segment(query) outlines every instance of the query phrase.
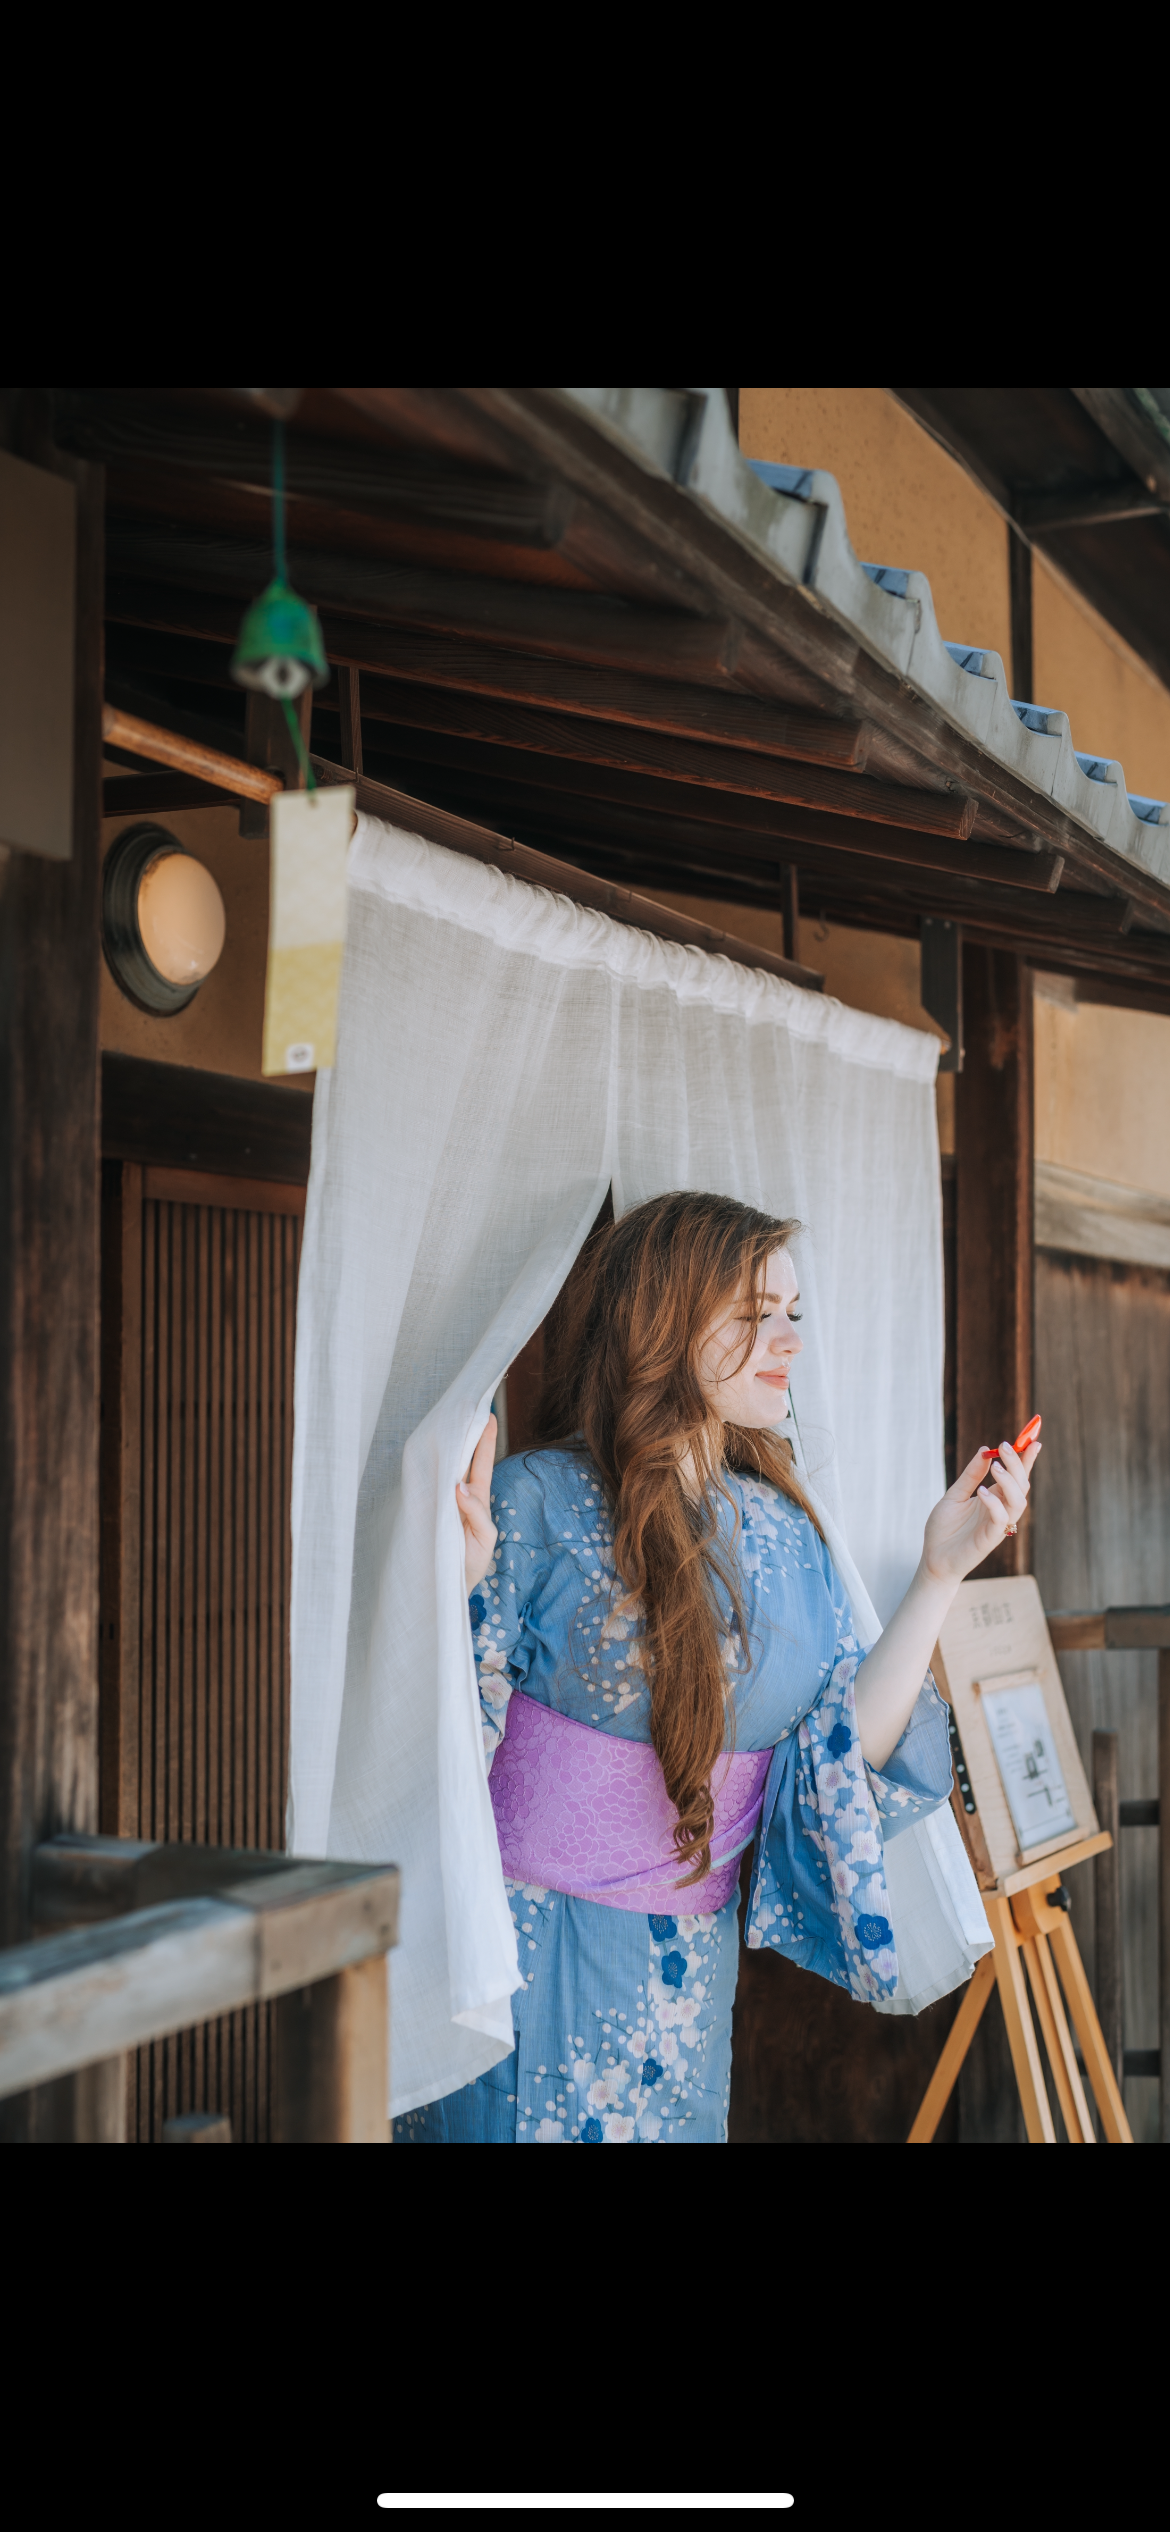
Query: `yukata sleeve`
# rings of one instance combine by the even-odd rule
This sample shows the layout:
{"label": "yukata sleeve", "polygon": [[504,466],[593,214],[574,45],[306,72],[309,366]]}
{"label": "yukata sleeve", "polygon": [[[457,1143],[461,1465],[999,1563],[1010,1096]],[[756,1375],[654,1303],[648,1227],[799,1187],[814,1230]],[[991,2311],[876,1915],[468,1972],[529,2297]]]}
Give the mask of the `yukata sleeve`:
{"label": "yukata sleeve", "polygon": [[929,1669],[905,1730],[881,1769],[867,1765],[867,1774],[885,1843],[947,1802],[953,1784],[946,1708]]}
{"label": "yukata sleeve", "polygon": [[881,1770],[869,1768],[860,1750],[855,1705],[856,1676],[864,1660],[847,1594],[824,1549],[819,1555],[833,1610],[835,1642],[822,1685],[808,1712],[778,1745],[770,1768],[757,1842],[746,1938],[750,1948],[775,1948],[871,2004],[894,1994],[900,1975],[883,1862],[885,1841],[946,1802],[951,1782],[946,1712],[929,1672],[899,1743]]}
{"label": "yukata sleeve", "polygon": [[543,1491],[538,1477],[519,1459],[501,1462],[494,1475],[491,1493],[492,1516],[497,1528],[497,1545],[486,1575],[468,1600],[488,1771],[505,1730],[508,1703],[513,1690],[527,1678],[531,1652],[530,1616],[550,1571]]}

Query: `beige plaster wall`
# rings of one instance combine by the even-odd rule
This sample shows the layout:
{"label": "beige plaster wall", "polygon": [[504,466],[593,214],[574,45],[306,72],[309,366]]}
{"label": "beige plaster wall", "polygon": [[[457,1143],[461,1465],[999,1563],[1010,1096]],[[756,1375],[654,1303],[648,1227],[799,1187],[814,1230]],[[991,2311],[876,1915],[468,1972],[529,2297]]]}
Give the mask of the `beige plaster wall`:
{"label": "beige plaster wall", "polygon": [[1156,798],[1170,798],[1170,692],[1119,636],[1037,553],[1033,577],[1033,632],[1035,700],[1068,713],[1074,743],[1080,750],[1120,759],[1130,791]]}
{"label": "beige plaster wall", "polygon": [[[994,504],[957,463],[948,457],[886,388],[740,388],[740,436],[744,454],[773,462],[822,467],[841,484],[851,542],[860,559],[922,570],[930,580],[942,638],[995,649],[1012,675],[1008,574],[1008,528]],[[1033,667],[1035,700],[1068,713],[1076,747],[1121,760],[1131,791],[1170,799],[1170,693],[1121,638],[1036,551],[1033,583]]]}
{"label": "beige plaster wall", "polygon": [[[118,989],[103,958],[101,969],[100,1042],[102,1049],[256,1079],[260,1078],[268,926],[269,848],[265,840],[242,840],[237,810],[218,807],[159,815],[155,822],[169,832],[212,871],[225,901],[226,941],[219,963],[187,1009],[170,1018],[140,1012]],[[126,827],[139,821],[122,818],[104,822],[103,852]],[[314,1075],[289,1076],[298,1086],[312,1088]]]}
{"label": "beige plaster wall", "polygon": [[942,638],[994,649],[1010,671],[1010,620],[1007,527],[983,492],[884,388],[785,388],[740,389],[740,441],[745,455],[776,463],[822,468],[837,477],[844,500],[850,541],[860,560],[919,570],[929,578]]}
{"label": "beige plaster wall", "polygon": [[1073,1002],[1064,979],[1040,979],[1035,996],[1035,1109],[1036,1157],[1123,1186],[1170,1197],[1170,1016]]}

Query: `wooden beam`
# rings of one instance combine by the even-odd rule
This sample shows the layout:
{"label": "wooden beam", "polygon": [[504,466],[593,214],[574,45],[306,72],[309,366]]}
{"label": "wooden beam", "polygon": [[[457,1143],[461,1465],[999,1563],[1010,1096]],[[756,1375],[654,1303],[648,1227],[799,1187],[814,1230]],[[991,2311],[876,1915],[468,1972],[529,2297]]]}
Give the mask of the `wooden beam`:
{"label": "wooden beam", "polygon": [[[567,627],[568,648],[544,648],[541,625],[514,625],[506,639],[532,641],[540,650],[498,646],[478,619],[466,635],[327,612],[321,618],[326,647],[340,679],[343,669],[566,711],[585,717],[728,743],[748,750],[863,770],[872,734],[865,724],[732,690],[727,680],[739,654],[731,629],[677,617],[648,620],[625,609],[612,624],[593,616],[575,650]],[[107,618],[133,633],[161,633],[168,645],[164,666],[169,675],[224,683],[227,652],[239,628],[234,602],[150,583],[110,583]],[[631,625],[645,628],[637,650],[641,661],[655,641],[657,676],[632,673],[628,664]],[[517,592],[498,581],[507,613]],[[148,662],[133,648],[128,657],[140,675]]]}
{"label": "wooden beam", "polygon": [[[296,557],[297,586],[323,611],[329,655],[377,668],[355,652],[356,636],[347,635],[340,649],[337,618],[354,617],[517,648],[542,656],[713,685],[730,682],[741,647],[740,633],[727,619],[627,604],[617,598],[392,564],[377,559],[302,549]],[[117,519],[111,523],[107,613],[115,620],[235,644],[241,609],[271,574],[271,555],[261,544],[201,538]]]}
{"label": "wooden beam", "polygon": [[[1123,901],[1064,891],[1055,899],[1043,890],[1003,886],[983,875],[977,847],[923,849],[921,841],[878,829],[881,845],[865,836],[862,851],[846,850],[833,831],[827,844],[804,842],[797,826],[813,827],[813,813],[779,813],[770,834],[696,817],[674,818],[630,806],[510,784],[493,784],[487,777],[441,766],[425,769],[406,759],[378,761],[382,780],[391,767],[426,796],[458,809],[479,807],[490,823],[513,821],[526,833],[535,829],[684,865],[726,863],[751,875],[753,866],[793,862],[813,886],[879,903],[886,896],[912,901],[917,909],[1003,933],[1043,951],[1064,946],[1111,952],[1115,940],[1135,973],[1141,960],[1170,971],[1170,940],[1163,947],[1160,936],[1122,934]],[[859,830],[850,826],[847,841],[853,846]]]}
{"label": "wooden beam", "polygon": [[224,806],[238,809],[239,795],[206,782],[201,778],[159,767],[134,774],[106,776],[102,785],[102,815],[107,818],[125,818],[147,816],[189,808]]}
{"label": "wooden beam", "polygon": [[[889,872],[877,885],[860,864],[838,856],[801,854],[797,869],[803,913],[848,926],[917,939],[925,916],[959,920],[967,936],[987,948],[1027,958],[1037,966],[1073,977],[1086,997],[1113,1000],[1160,1012],[1170,1010],[1170,966],[1155,968],[1130,955],[1126,940],[1116,947],[1090,936],[1074,942],[1038,934],[1030,921],[1011,919],[997,912],[982,920],[970,913],[981,893],[927,872]],[[784,912],[786,861],[743,857],[734,848],[740,840],[708,829],[706,852],[695,842],[666,841],[658,829],[652,843],[608,840],[597,832],[544,819],[516,822],[508,829],[535,849],[562,851],[577,867],[638,888],[678,888],[696,895]],[[433,785],[427,795],[441,807],[458,808],[445,785]],[[1042,901],[1013,897],[1026,916]],[[842,866],[851,874],[846,884],[838,884]]]}
{"label": "wooden beam", "polygon": [[1033,536],[1086,526],[1109,525],[1133,518],[1163,515],[1166,504],[1135,482],[1112,481],[1066,492],[1016,494],[1013,516]]}
{"label": "wooden beam", "polygon": [[1102,970],[1096,973],[1080,973],[1077,978],[1077,1000],[1082,1003],[1165,1012],[1170,1005],[1170,976],[1162,983],[1151,980],[1145,983]]}
{"label": "wooden beam", "polygon": [[[1046,970],[1105,984],[1110,980],[1153,989],[1156,999],[1132,1006],[1162,1010],[1170,991],[1170,970],[1164,960],[1158,964],[1126,955],[1124,943],[1118,952],[1104,943],[1074,943],[1064,938],[1026,937],[1019,926],[1013,927],[996,917],[981,924],[965,922],[967,937],[995,949],[1023,955]],[[1098,998],[1112,1001],[1112,995],[1104,992]]]}
{"label": "wooden beam", "polygon": [[[389,823],[504,870],[535,885],[542,886],[665,940],[693,945],[752,969],[760,969],[812,990],[823,988],[823,976],[713,928],[694,922],[625,888],[584,876],[579,869],[363,776],[355,784],[358,808]],[[314,756],[314,768],[322,782],[353,781],[352,771]]]}
{"label": "wooden beam", "polygon": [[[957,1464],[961,1470],[981,1446],[1012,1438],[1033,1411],[1032,1386],[1033,1193],[1032,984],[1024,960],[966,942],[963,957],[965,1069],[956,1077],[956,1226]],[[1027,1520],[980,1569],[981,1577],[1030,1571],[1029,1526]]]}
{"label": "wooden beam", "polygon": [[297,1186],[307,1185],[314,1093],[282,1084],[240,1078],[108,1052],[101,1061],[101,1146],[105,1156],[140,1164],[188,1168]]}
{"label": "wooden beam", "polygon": [[[421,450],[383,450],[367,441],[327,441],[293,427],[285,435],[286,498],[371,517],[398,519],[512,546],[550,548],[558,544],[573,508],[573,496],[558,485],[473,468]],[[148,467],[238,486],[271,499],[272,432],[242,415],[235,421],[113,391],[58,391],[58,429],[67,446],[125,469]]]}
{"label": "wooden beam", "polygon": [[[734,850],[771,857],[786,847],[800,845],[987,882],[1041,896],[1050,896],[1064,866],[1060,857],[931,836],[853,817],[694,786],[691,790],[655,776],[512,749],[395,726],[391,748],[395,763],[428,765],[445,780],[450,769],[462,782],[466,797],[498,802],[504,814],[571,817],[578,825],[597,810],[584,804],[610,806],[609,831],[628,830],[632,840],[666,826],[681,842],[706,824],[735,839]],[[703,838],[703,849],[714,850],[712,838]],[[1124,904],[1117,900],[1119,922]]]}
{"label": "wooden beam", "polygon": [[[1088,978],[1100,978],[1103,998],[1110,998],[1105,979],[1144,979],[1161,992],[1170,984],[1170,946],[1161,936],[1122,934],[1118,903],[1063,891],[1056,901],[954,876],[910,868],[882,870],[854,856],[811,852],[802,847],[795,855],[806,882],[809,901],[856,910],[844,920],[866,921],[870,910],[881,925],[893,904],[960,923],[968,937],[1028,954],[1036,964],[1058,968],[1072,962]],[[743,843],[729,835],[722,840],[729,854]],[[684,859],[694,852],[689,839],[680,842]]]}
{"label": "wooden beam", "polygon": [[934,390],[902,387],[890,390],[938,444],[979,483],[1006,518],[1011,512],[1013,497],[1010,485],[989,463],[980,447],[962,432],[948,409],[939,406]]}
{"label": "wooden beam", "polygon": [[1072,388],[1073,394],[1143,487],[1163,505],[1170,507],[1170,452],[1152,422],[1132,403],[1126,388]]}
{"label": "wooden beam", "polygon": [[[371,678],[365,683],[364,710],[369,718],[538,756],[654,777],[660,781],[830,812],[839,818],[858,819],[961,841],[969,836],[977,813],[975,800],[946,791],[915,790],[828,765],[789,761],[782,756],[587,720],[574,713],[546,711],[455,692]],[[811,732],[811,716],[803,716],[803,733]]]}
{"label": "wooden beam", "polygon": [[[865,725],[669,679],[631,676],[555,659],[545,660],[496,647],[327,616],[323,628],[331,660],[344,661],[393,681],[383,690],[384,718],[410,718],[402,688],[416,686],[460,693],[688,739],[719,742],[743,751],[862,772],[872,734]],[[368,676],[369,710],[378,716],[380,676]]]}
{"label": "wooden beam", "polygon": [[[496,822],[537,849],[564,852],[588,869],[624,877],[631,886],[675,886],[779,907],[776,873],[793,857],[800,876],[805,911],[822,908],[840,922],[917,936],[921,919],[928,916],[959,922],[967,934],[991,947],[1024,953],[1043,966],[1081,974],[1106,995],[1132,980],[1142,1007],[1163,1009],[1170,989],[1170,953],[1134,954],[1106,900],[1060,896],[1052,910],[1044,898],[918,868],[871,864],[854,855],[784,845],[767,850],[753,837],[691,823],[648,818],[636,811],[600,807],[519,795],[503,804],[485,783],[402,765],[400,778],[442,808]],[[1065,902],[1076,912],[1076,925],[1054,929]],[[391,768],[378,764],[379,777],[385,781]],[[1155,990],[1152,1002],[1142,989],[1147,982]]]}
{"label": "wooden beam", "polygon": [[1147,1650],[1170,1650],[1170,1604],[1131,1606],[1111,1606],[1104,1613],[1105,1623],[1104,1642],[1106,1649]]}

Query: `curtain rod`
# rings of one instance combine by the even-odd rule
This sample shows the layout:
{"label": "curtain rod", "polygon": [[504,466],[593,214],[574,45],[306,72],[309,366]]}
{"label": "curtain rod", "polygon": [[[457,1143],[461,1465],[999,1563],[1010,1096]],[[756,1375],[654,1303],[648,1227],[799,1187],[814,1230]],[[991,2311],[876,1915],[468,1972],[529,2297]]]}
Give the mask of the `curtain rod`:
{"label": "curtain rod", "polygon": [[102,714],[102,740],[127,752],[186,773],[228,791],[267,804],[284,786],[281,776],[105,705]]}
{"label": "curtain rod", "polygon": [[683,915],[618,884],[596,878],[571,865],[314,755],[311,760],[317,779],[324,785],[353,783],[358,808],[445,847],[481,861],[659,938],[724,956],[740,966],[772,974],[806,990],[823,991],[823,975],[748,942]]}

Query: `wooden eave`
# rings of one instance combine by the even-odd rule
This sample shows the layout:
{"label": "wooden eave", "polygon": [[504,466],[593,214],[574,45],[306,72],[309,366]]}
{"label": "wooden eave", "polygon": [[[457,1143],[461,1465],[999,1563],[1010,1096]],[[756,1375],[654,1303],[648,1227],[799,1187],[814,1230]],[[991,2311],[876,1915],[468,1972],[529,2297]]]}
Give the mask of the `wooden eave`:
{"label": "wooden eave", "polygon": [[[1170,838],[1136,820],[1109,766],[1109,790],[1083,779],[1064,729],[1030,740],[1013,715],[998,661],[963,680],[937,640],[927,585],[910,577],[905,601],[873,586],[848,549],[836,486],[818,476],[800,506],[749,480],[713,391],[645,390],[628,423],[615,390],[308,390],[287,432],[290,576],[319,609],[330,662],[360,672],[366,772],[372,780],[614,883],[780,906],[788,867],[798,869],[805,910],[911,934],[931,914],[1047,965],[1170,997]],[[231,391],[61,391],[54,400],[57,438],[107,466],[107,691],[118,704],[243,753],[245,705],[227,670],[242,608],[269,578],[269,425]],[[182,805],[185,778],[125,768],[107,779],[106,809],[123,814]],[[327,760],[340,756],[336,680],[314,703],[313,748]],[[983,744],[970,726],[976,705],[992,736]]]}

